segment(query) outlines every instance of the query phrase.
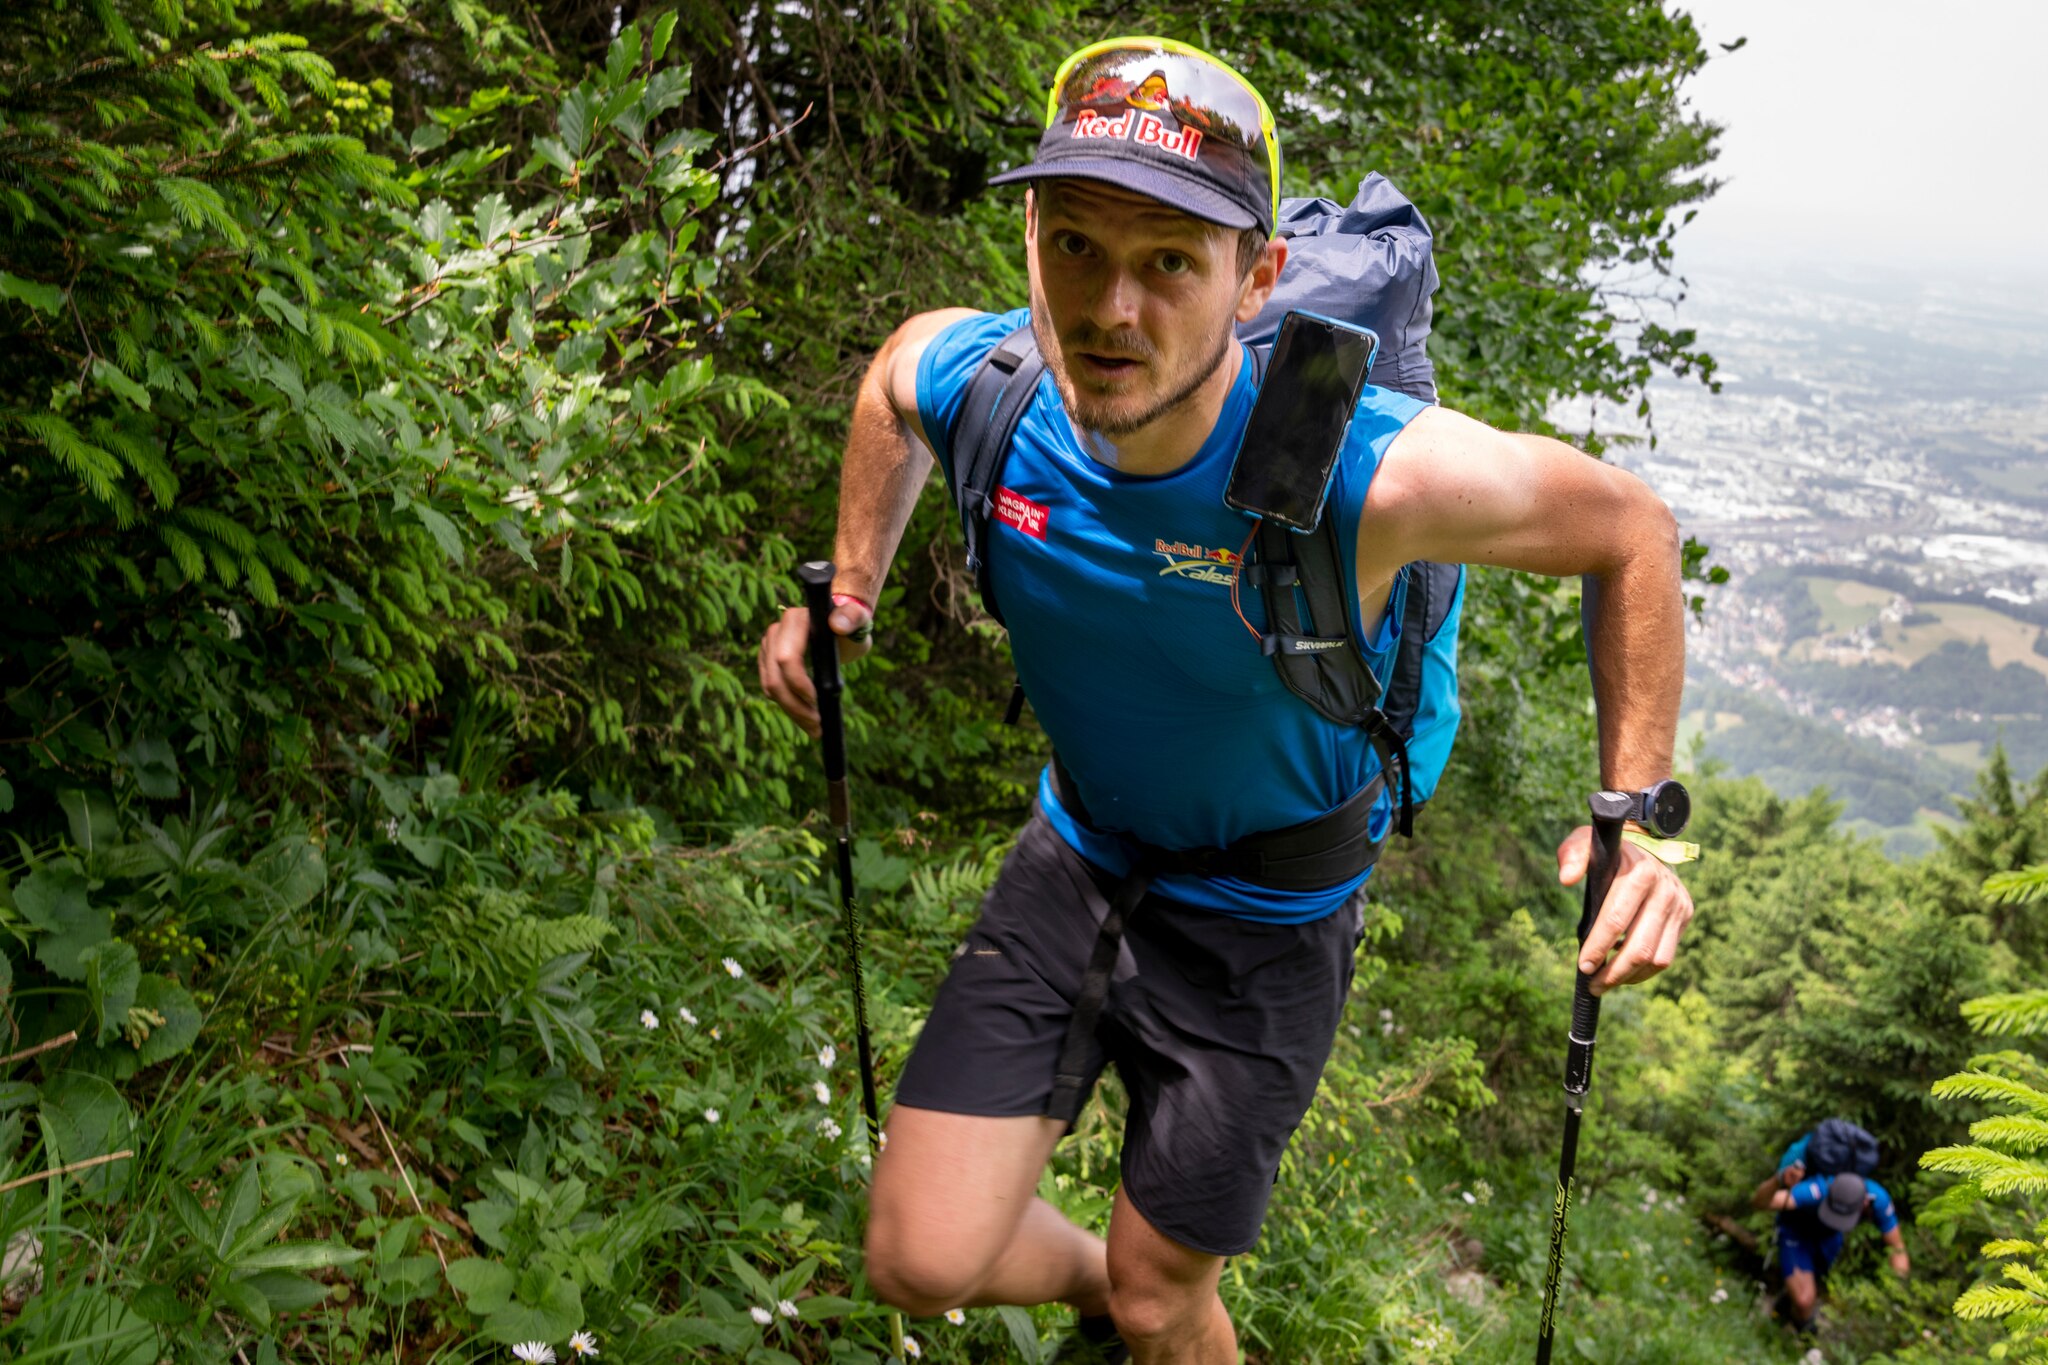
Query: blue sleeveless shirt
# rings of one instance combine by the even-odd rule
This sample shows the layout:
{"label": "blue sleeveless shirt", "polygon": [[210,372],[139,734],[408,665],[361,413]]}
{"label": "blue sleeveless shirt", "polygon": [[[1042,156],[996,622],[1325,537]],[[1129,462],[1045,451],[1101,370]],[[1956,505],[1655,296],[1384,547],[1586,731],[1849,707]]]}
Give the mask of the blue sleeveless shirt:
{"label": "blue sleeveless shirt", "polygon": [[[1362,728],[1333,725],[1288,690],[1231,602],[1232,565],[1244,550],[1253,522],[1222,503],[1224,486],[1256,393],[1247,356],[1215,426],[1193,458],[1168,475],[1132,477],[1095,461],[1081,447],[1049,371],[1024,414],[1003,470],[987,542],[991,581],[1007,621],[1016,668],[1035,713],[1070,773],[1095,825],[1166,848],[1222,847],[1255,832],[1297,824],[1332,810],[1365,786],[1380,766]],[[1370,481],[1392,440],[1427,404],[1404,395],[1367,386],[1353,414],[1324,511],[1336,521],[1355,616],[1357,527]],[[1022,310],[961,320],[928,343],[916,374],[919,419],[950,479],[953,459],[945,437],[973,373],[990,350],[1028,319]],[[1173,899],[1249,919],[1295,924],[1321,918],[1344,904],[1365,876],[1313,893],[1275,890],[1234,879],[1177,874],[1156,878],[1155,889]],[[1041,775],[1039,803],[1055,829],[1085,859],[1118,875],[1128,869],[1127,846],[1079,824],[1060,805],[1047,775]],[[1356,618],[1352,629],[1377,677],[1389,676],[1407,587],[1405,570],[1371,639]],[[1251,624],[1265,629],[1261,592],[1246,584],[1238,599]],[[1384,793],[1370,814],[1370,832],[1381,838],[1392,819],[1392,796]]]}

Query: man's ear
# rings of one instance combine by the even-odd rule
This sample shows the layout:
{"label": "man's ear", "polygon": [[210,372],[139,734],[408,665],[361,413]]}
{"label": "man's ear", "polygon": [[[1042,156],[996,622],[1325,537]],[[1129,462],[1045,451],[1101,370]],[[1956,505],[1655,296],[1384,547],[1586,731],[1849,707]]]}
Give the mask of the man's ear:
{"label": "man's ear", "polygon": [[1270,297],[1283,271],[1288,255],[1288,248],[1285,240],[1276,236],[1268,241],[1263,251],[1244,281],[1235,317],[1238,322],[1247,323],[1256,318]]}

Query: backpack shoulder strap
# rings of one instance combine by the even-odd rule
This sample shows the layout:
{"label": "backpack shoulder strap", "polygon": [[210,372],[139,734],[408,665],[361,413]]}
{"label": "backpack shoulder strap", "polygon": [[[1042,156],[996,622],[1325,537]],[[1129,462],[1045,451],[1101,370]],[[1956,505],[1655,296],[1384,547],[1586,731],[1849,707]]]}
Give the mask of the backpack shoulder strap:
{"label": "backpack shoulder strap", "polygon": [[994,493],[1017,426],[1036,391],[1044,366],[1029,325],[1012,332],[989,353],[971,378],[946,438],[950,456],[951,489],[961,524],[969,569],[975,574],[985,609],[999,622],[1003,620],[989,581],[987,561],[988,529]]}

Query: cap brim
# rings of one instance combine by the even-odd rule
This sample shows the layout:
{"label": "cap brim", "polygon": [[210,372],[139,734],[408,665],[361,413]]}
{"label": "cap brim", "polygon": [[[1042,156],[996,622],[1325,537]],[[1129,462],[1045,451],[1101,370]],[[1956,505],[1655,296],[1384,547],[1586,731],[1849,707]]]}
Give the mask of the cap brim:
{"label": "cap brim", "polygon": [[1145,164],[1124,158],[1101,158],[1081,156],[1037,161],[990,178],[989,185],[1005,185],[1057,178],[1078,178],[1106,183],[1150,197],[1190,215],[1234,230],[1262,226],[1258,216],[1199,178],[1179,174],[1167,167]]}
{"label": "cap brim", "polygon": [[1859,1207],[1846,1213],[1837,1211],[1824,1201],[1816,1207],[1821,1222],[1832,1230],[1845,1233],[1853,1228],[1860,1220],[1863,1209]]}

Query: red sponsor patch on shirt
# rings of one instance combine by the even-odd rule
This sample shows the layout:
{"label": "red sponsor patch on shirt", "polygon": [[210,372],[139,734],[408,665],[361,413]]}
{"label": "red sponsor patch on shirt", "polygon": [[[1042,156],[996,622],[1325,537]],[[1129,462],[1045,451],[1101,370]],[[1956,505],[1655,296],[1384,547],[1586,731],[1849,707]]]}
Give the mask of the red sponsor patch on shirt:
{"label": "red sponsor patch on shirt", "polygon": [[1049,518],[1049,509],[1005,487],[999,487],[994,502],[994,514],[997,519],[1034,538],[1044,540]]}

